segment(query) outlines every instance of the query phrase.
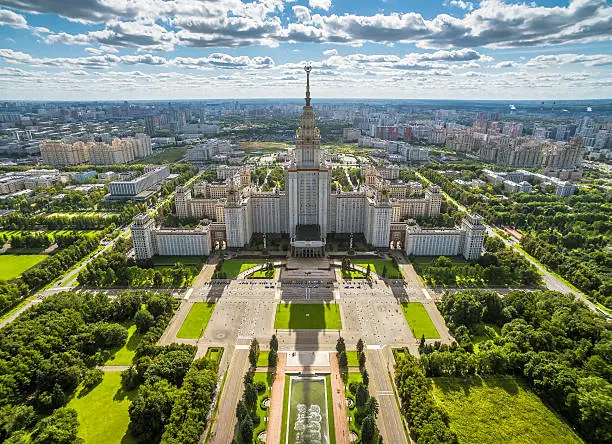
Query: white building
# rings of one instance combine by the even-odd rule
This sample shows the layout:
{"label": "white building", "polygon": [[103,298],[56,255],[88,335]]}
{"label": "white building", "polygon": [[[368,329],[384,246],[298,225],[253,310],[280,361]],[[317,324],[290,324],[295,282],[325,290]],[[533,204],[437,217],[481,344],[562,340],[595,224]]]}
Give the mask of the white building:
{"label": "white building", "polygon": [[170,175],[170,169],[166,166],[145,166],[144,170],[144,174],[134,179],[126,181],[113,181],[109,183],[109,194],[104,198],[112,200],[124,200],[128,199],[145,200],[151,194],[157,190],[159,184]]}
{"label": "white building", "polygon": [[454,229],[424,229],[415,224],[408,224],[406,228],[405,247],[405,253],[408,255],[423,256],[436,256],[440,255],[449,256],[454,256],[461,255],[468,260],[474,260],[481,256],[486,230],[485,226],[482,223],[482,216],[468,214],[464,219],[460,228]]}

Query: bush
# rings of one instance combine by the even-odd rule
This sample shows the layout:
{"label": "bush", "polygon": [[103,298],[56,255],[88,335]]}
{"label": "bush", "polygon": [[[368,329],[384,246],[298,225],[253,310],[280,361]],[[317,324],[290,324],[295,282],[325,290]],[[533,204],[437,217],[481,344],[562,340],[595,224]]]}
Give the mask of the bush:
{"label": "bush", "polygon": [[83,382],[83,388],[86,392],[90,391],[102,382],[104,376],[104,372],[100,369],[93,369],[88,371],[85,376]]}
{"label": "bush", "polygon": [[255,387],[256,389],[258,394],[263,394],[266,390],[266,384],[262,381],[257,381],[259,382],[255,383]]}
{"label": "bush", "polygon": [[141,309],[136,312],[133,319],[136,325],[138,332],[142,334],[146,333],[152,326],[154,324],[155,320],[153,316],[149,311],[144,309]]}
{"label": "bush", "polygon": [[353,395],[356,394],[358,387],[359,384],[355,382],[351,382],[349,385],[349,390]]}
{"label": "bush", "polygon": [[121,384],[123,388],[127,391],[133,390],[140,384],[141,378],[137,370],[134,366],[130,366],[127,370],[124,370],[121,374]]}

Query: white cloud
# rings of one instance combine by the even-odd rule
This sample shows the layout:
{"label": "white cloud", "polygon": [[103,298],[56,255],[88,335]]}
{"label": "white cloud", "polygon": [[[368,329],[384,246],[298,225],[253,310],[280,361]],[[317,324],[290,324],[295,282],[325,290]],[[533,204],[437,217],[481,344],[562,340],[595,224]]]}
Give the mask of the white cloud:
{"label": "white cloud", "polygon": [[445,6],[451,6],[466,10],[471,11],[475,8],[472,2],[460,0],[450,0],[449,2],[445,3]]}
{"label": "white cloud", "polygon": [[306,6],[296,5],[292,7],[292,9],[295,16],[299,23],[300,22],[308,22],[311,20],[311,16],[310,9],[309,10]]}
{"label": "white cloud", "polygon": [[327,11],[330,9],[332,2],[331,0],[309,0],[309,6],[314,9],[315,8],[323,9],[323,10]]}
{"label": "white cloud", "polygon": [[323,55],[331,56],[334,55],[338,55],[338,51],[335,49],[331,49],[323,51]]}
{"label": "white cloud", "polygon": [[28,26],[25,17],[12,11],[8,10],[0,9],[0,25],[5,25],[14,28],[27,28]]}

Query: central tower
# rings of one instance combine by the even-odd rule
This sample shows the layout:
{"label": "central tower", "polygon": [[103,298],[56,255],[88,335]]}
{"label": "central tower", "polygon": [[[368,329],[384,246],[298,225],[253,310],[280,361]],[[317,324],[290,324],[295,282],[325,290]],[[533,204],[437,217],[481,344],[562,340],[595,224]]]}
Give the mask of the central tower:
{"label": "central tower", "polygon": [[288,169],[288,191],[289,229],[293,247],[295,253],[308,256],[322,254],[327,234],[327,224],[328,200],[330,189],[331,166],[326,164],[321,155],[320,144],[321,140],[319,131],[315,124],[315,117],[310,98],[310,78],[311,66],[306,66],[306,96],[299,127],[296,133],[296,145],[294,157]]}

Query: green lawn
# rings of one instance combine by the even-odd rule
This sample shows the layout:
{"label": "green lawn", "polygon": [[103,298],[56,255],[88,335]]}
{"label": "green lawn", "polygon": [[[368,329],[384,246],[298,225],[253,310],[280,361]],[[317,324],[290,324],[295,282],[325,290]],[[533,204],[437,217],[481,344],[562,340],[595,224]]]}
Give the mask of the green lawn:
{"label": "green lawn", "polygon": [[127,365],[131,365],[135,355],[135,351],[142,338],[142,335],[136,331],[136,325],[134,324],[128,327],[128,337],[125,345],[114,352],[110,360],[106,362],[106,365],[113,365],[118,366]]}
{"label": "green lawn", "polygon": [[283,329],[341,329],[342,325],[339,308],[338,304],[304,304],[287,303],[283,304],[278,304],[277,307],[274,328]]}
{"label": "green lawn", "polygon": [[409,302],[407,303],[402,303],[402,310],[406,319],[415,338],[420,339],[424,334],[426,339],[436,339],[440,337],[438,332],[422,303],[416,302]]}
{"label": "green lawn", "polygon": [[444,409],[449,415],[451,429],[457,433],[460,443],[496,444],[501,443],[524,444],[539,443],[582,443],[581,439],[552,411],[543,404],[539,397],[530,391],[525,382],[520,379],[509,376],[494,376],[485,378],[472,377],[466,381],[459,378],[433,378],[433,394],[437,402],[441,403]]}
{"label": "green lawn", "polygon": [[269,351],[260,351],[257,361],[257,367],[267,367],[268,365],[268,361]]}
{"label": "green lawn", "polygon": [[48,257],[47,255],[35,254],[20,255],[10,254],[0,254],[0,280],[11,280],[17,278],[25,271],[39,263]]}
{"label": "green lawn", "polygon": [[192,306],[177,335],[178,338],[189,339],[198,339],[203,335],[209,320],[215,308],[215,304],[207,302],[195,302]]}
{"label": "green lawn", "polygon": [[261,270],[254,272],[247,276],[248,279],[274,279],[275,275],[275,269],[270,269],[272,270]]}
{"label": "green lawn", "polygon": [[218,364],[219,364],[224,352],[224,348],[222,347],[209,347],[206,352],[205,357],[207,359]]}
{"label": "green lawn", "polygon": [[129,422],[128,407],[137,394],[137,390],[125,392],[121,386],[121,372],[105,372],[103,381],[88,393],[81,396],[81,389],[78,389],[76,396],[71,399],[67,406],[77,411],[79,424],[78,436],[84,439],[86,444],[129,444],[136,443],[135,439],[128,433],[128,426]]}
{"label": "green lawn", "polygon": [[224,261],[221,267],[221,272],[226,274],[227,279],[232,279],[239,275],[242,272],[254,267],[259,264],[265,263],[265,260],[251,259],[246,260],[234,259],[230,259]]}
{"label": "green lawn", "polygon": [[376,259],[371,259],[365,260],[361,259],[357,259],[352,262],[356,265],[361,266],[367,269],[367,265],[370,264],[371,270],[378,275],[382,277],[383,270],[386,266],[387,277],[393,279],[398,279],[403,277],[401,272],[398,267],[394,265],[392,260]]}
{"label": "green lawn", "polygon": [[352,270],[347,270],[342,272],[342,278],[346,280],[360,279],[364,279],[366,278],[365,274],[360,271]]}
{"label": "green lawn", "polygon": [[283,407],[281,427],[281,444],[286,444],[287,428],[287,421],[289,402],[289,394],[290,380],[290,376],[286,374],[285,376],[285,380],[283,398]]}
{"label": "green lawn", "polygon": [[[355,402],[355,395],[349,391],[349,385],[352,383],[362,383],[363,379],[360,372],[348,372],[345,384],[346,388],[345,393],[345,397],[353,399],[353,402]],[[347,414],[350,419],[349,424],[349,429],[355,432],[359,437],[361,433],[360,428],[356,425],[355,414],[357,413],[357,409],[354,404],[352,409],[347,407]]]}
{"label": "green lawn", "polygon": [[187,148],[181,147],[176,148],[168,148],[155,152],[151,155],[135,162],[136,163],[140,164],[144,163],[149,164],[154,164],[173,163],[179,161],[185,157],[187,152]]}
{"label": "green lawn", "polygon": [[268,382],[268,372],[254,372],[253,383],[262,382],[266,384],[266,390],[263,394],[258,394],[258,400],[256,413],[260,418],[260,424],[254,428],[253,440],[257,443],[262,442],[257,439],[257,437],[262,431],[266,430],[267,423],[264,419],[270,415],[267,408],[262,407],[262,401],[266,398],[271,398],[271,388]]}
{"label": "green lawn", "polygon": [[347,358],[349,367],[357,367],[359,366],[358,355],[357,351],[346,351]]}

